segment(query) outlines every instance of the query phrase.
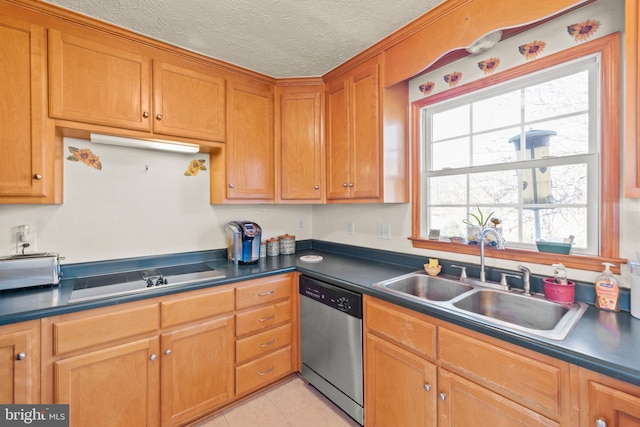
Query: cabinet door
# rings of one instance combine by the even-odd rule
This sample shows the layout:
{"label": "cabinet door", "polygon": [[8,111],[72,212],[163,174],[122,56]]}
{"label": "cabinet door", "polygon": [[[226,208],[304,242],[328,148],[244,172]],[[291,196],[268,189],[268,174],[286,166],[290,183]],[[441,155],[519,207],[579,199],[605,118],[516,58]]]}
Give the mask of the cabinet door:
{"label": "cabinet door", "polygon": [[234,377],[234,327],[233,316],[225,317],[166,333],[161,336],[162,382],[162,426],[180,425],[229,401],[233,397]]}
{"label": "cabinet door", "polygon": [[159,383],[160,361],[158,354],[158,338],[152,338],[129,343],[61,360],[54,363],[54,403],[69,403],[71,427],[128,426],[157,426],[159,418]]}
{"label": "cabinet door", "polygon": [[156,61],[154,65],[154,114],[153,127],[155,133],[209,140],[214,141],[224,141],[226,134],[225,81],[210,74],[205,74],[167,63]]}
{"label": "cabinet door", "polygon": [[0,329],[0,372],[2,376],[0,383],[0,402],[7,404],[34,404],[39,403],[39,333],[40,329],[34,325],[13,325]]}
{"label": "cabinet door", "polygon": [[348,80],[342,80],[329,84],[326,94],[326,128],[327,172],[326,176],[327,182],[327,199],[347,199],[350,193],[349,186],[353,184],[350,177],[349,168],[351,163],[350,156],[350,141],[349,134],[350,130],[349,109],[349,89]]}
{"label": "cabinet door", "polygon": [[151,122],[150,113],[151,59],[114,46],[115,42],[108,39],[100,43],[86,38],[51,30],[49,30],[49,69],[50,113],[51,117],[94,124],[149,131]]}
{"label": "cabinet door", "polygon": [[0,197],[28,197],[41,198],[47,196],[47,184],[54,181],[53,170],[47,170],[47,156],[53,157],[55,153],[47,153],[44,132],[44,117],[45,111],[44,96],[46,73],[46,37],[44,28],[5,16],[0,16],[0,97],[2,101],[0,107]]}
{"label": "cabinet door", "polygon": [[408,427],[435,426],[437,421],[436,410],[437,405],[436,390],[436,367],[425,360],[369,333],[366,337],[365,384],[366,395],[365,416],[366,426],[399,426]]}
{"label": "cabinet door", "polygon": [[227,166],[227,199],[263,202],[274,202],[274,121],[273,114],[274,104],[272,91],[230,81],[228,91],[228,123]]}
{"label": "cabinet door", "polygon": [[357,199],[379,199],[381,195],[380,179],[382,167],[380,149],[380,119],[379,98],[378,65],[376,64],[358,70],[351,79],[351,119],[353,124],[351,130],[351,155],[350,174],[352,186],[350,197]]}
{"label": "cabinet door", "polygon": [[323,145],[321,135],[321,100],[322,90],[321,86],[311,86],[296,88],[283,88],[280,97],[278,163],[279,183],[278,202],[283,203],[292,202],[299,203],[303,201],[318,203],[322,201],[324,192],[323,173],[324,160]]}
{"label": "cabinet door", "polygon": [[640,396],[628,394],[616,389],[597,383],[591,382],[589,385],[590,401],[589,412],[589,426],[615,427],[640,427]]}
{"label": "cabinet door", "polygon": [[466,427],[470,426],[481,427],[507,427],[560,426],[560,424],[497,394],[474,383],[441,368],[438,373],[438,427]]}

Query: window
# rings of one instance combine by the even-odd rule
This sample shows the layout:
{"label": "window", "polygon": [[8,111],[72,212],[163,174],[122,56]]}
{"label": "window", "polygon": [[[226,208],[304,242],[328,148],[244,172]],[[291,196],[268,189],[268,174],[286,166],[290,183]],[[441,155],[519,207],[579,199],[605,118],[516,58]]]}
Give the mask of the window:
{"label": "window", "polygon": [[[617,66],[618,36],[614,34],[516,68],[416,102],[413,106],[414,146],[414,215],[413,238],[415,246],[447,250],[442,241],[428,241],[429,229],[439,229],[441,236],[469,237],[464,221],[475,222],[471,214],[481,211],[501,220],[501,230],[510,250],[529,251],[535,262],[544,262],[545,255],[537,252],[535,241],[575,236],[572,253],[590,256],[597,271],[602,257],[618,257],[617,202],[619,198],[619,102]],[[472,253],[457,246],[448,250]],[[511,253],[499,257],[514,257]]]}

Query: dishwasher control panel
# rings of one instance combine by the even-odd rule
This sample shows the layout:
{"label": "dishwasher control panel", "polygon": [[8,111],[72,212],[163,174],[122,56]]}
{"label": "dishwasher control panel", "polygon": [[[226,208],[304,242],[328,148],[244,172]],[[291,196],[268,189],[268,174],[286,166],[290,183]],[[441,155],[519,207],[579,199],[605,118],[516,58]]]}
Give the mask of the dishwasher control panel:
{"label": "dishwasher control panel", "polygon": [[362,295],[339,287],[301,275],[299,285],[299,294],[335,309],[358,318],[362,319]]}

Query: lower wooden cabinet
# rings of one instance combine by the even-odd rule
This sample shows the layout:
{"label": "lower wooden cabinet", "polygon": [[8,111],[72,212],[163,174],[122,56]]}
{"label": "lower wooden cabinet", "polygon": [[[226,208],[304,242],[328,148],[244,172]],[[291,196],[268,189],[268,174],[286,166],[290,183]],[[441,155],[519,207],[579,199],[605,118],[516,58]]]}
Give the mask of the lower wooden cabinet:
{"label": "lower wooden cabinet", "polygon": [[578,367],[580,403],[580,426],[611,427],[640,427],[640,387],[631,385]]}
{"label": "lower wooden cabinet", "polygon": [[7,404],[35,404],[40,402],[39,384],[40,372],[40,321],[32,321],[9,325],[0,327],[0,402]]}
{"label": "lower wooden cabinet", "polygon": [[158,357],[159,346],[157,338],[150,338],[89,352],[54,362],[54,396],[53,403],[69,403],[70,426],[157,426],[159,418],[159,399],[160,361]]}

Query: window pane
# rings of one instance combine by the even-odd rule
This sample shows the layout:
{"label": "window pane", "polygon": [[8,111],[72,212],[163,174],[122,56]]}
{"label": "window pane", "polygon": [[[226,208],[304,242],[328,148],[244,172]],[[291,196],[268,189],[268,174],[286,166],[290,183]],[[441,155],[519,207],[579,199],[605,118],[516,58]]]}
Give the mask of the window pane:
{"label": "window pane", "polygon": [[[588,153],[590,151],[589,146],[589,125],[588,114],[580,114],[580,115],[562,118],[540,123],[536,126],[540,129],[547,129],[555,131],[557,135],[550,136],[548,147],[548,155],[559,157],[564,156]],[[542,158],[539,154],[536,158]]]}
{"label": "window pane", "polygon": [[531,121],[554,117],[580,111],[586,111],[589,107],[589,95],[588,74],[587,70],[579,73],[553,80],[529,87],[524,89],[525,104],[524,108],[525,112],[525,121],[529,122]]}
{"label": "window pane", "polygon": [[434,177],[429,179],[430,196],[428,199],[430,205],[466,205],[467,195],[467,188],[466,175],[458,175],[454,176]]}
{"label": "window pane", "polygon": [[509,128],[509,129],[486,133],[474,136],[473,143],[473,166],[501,163],[512,162],[516,160],[516,153],[514,144],[509,141],[511,137],[519,133],[519,128]]}
{"label": "window pane", "polygon": [[575,243],[574,247],[587,247],[587,207],[583,208],[566,208],[544,209],[525,209],[523,212],[523,242],[530,243],[535,243],[535,240],[542,239],[564,238],[574,234],[575,238]]}
{"label": "window pane", "polygon": [[521,99],[520,90],[518,90],[479,101],[473,104],[473,131],[477,132],[510,126],[520,123],[521,119],[520,107],[521,103]]}
{"label": "window pane", "polygon": [[450,237],[452,236],[465,237],[466,233],[466,226],[462,221],[466,216],[466,207],[462,208],[456,207],[435,207],[430,209],[430,213],[428,221],[429,228],[440,230],[440,235]]}
{"label": "window pane", "polygon": [[450,140],[432,144],[432,166],[430,170],[442,170],[448,168],[453,168],[466,167],[470,165],[469,153],[470,151],[470,140],[468,136],[460,139]]}
{"label": "window pane", "polygon": [[469,134],[470,133],[469,110],[469,105],[463,105],[463,106],[437,113],[432,115],[432,124],[431,135],[432,141],[437,141]]}
{"label": "window pane", "polygon": [[514,204],[518,203],[518,177],[516,171],[498,171],[496,172],[491,172],[471,174],[469,184],[469,197],[471,205],[480,204]]}

